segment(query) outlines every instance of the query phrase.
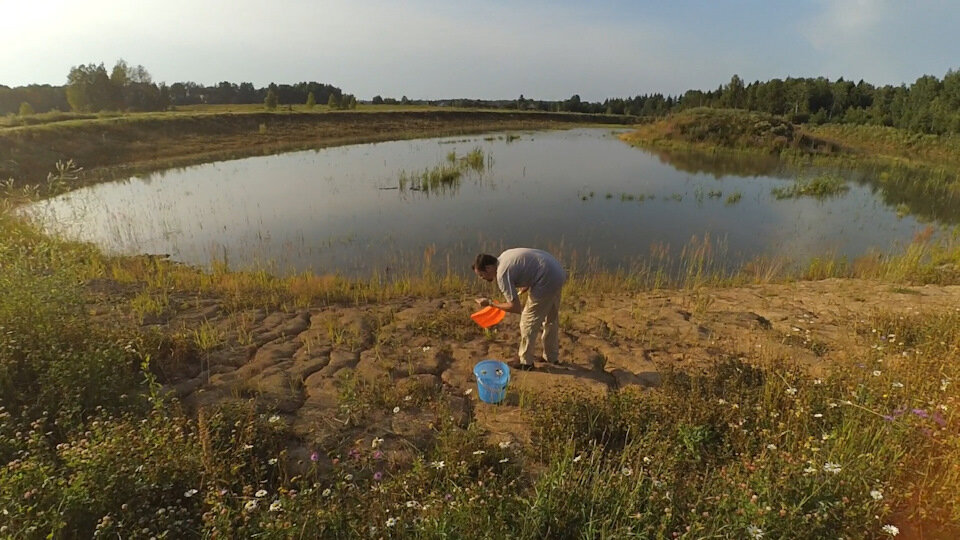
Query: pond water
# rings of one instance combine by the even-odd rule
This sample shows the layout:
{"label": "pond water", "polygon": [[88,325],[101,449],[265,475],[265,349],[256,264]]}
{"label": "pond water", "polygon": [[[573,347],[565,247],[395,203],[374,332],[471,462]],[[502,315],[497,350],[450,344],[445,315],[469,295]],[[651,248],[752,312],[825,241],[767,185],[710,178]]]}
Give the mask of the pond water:
{"label": "pond water", "polygon": [[[725,164],[712,173],[707,165],[676,168],[657,155],[623,144],[608,128],[410,140],[340,147],[210,163],[92,186],[35,204],[26,210],[48,229],[74,239],[94,242],[111,253],[166,254],[179,261],[203,266],[224,259],[232,269],[266,268],[279,274],[307,271],[365,277],[378,273],[420,271],[428,260],[437,271],[467,272],[477,251],[494,252],[519,245],[555,250],[566,264],[591,262],[607,269],[628,268],[658,253],[677,254],[695,238],[709,237],[723,263],[731,267],[758,257],[783,257],[799,263],[821,255],[855,258],[871,250],[887,250],[907,243],[927,225],[895,208],[877,189],[862,181],[847,181],[848,191],[822,200],[806,197],[778,200],[771,189],[791,185],[794,178],[776,173],[737,175]],[[421,191],[411,177],[448,162],[451,151],[459,158],[480,148],[482,170],[465,168],[459,180],[435,189]]]}

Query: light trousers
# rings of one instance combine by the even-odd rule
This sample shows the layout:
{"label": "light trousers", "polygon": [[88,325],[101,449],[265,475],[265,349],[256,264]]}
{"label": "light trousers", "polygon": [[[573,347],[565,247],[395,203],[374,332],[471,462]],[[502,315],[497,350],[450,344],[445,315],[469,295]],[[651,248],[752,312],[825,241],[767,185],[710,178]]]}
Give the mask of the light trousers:
{"label": "light trousers", "polygon": [[543,345],[543,354],[542,358],[548,362],[555,363],[559,362],[559,323],[558,319],[561,296],[561,289],[552,294],[537,298],[529,296],[520,317],[520,334],[519,355],[521,364],[535,364],[536,358],[531,347],[536,340],[536,333],[541,330],[541,337]]}

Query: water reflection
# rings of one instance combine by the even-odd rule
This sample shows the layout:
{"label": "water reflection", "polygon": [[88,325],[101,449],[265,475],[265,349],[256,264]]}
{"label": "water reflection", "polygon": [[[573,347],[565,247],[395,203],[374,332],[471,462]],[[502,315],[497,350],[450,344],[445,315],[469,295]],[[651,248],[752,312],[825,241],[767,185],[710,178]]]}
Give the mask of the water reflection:
{"label": "water reflection", "polygon": [[[776,162],[654,154],[627,146],[605,129],[578,129],[569,131],[412,140],[350,146],[210,163],[83,189],[37,204],[28,210],[50,229],[80,240],[94,241],[111,252],[165,254],[186,263],[203,265],[225,257],[233,268],[265,267],[276,273],[309,271],[360,276],[421,270],[428,256],[437,271],[467,272],[474,253],[516,246],[539,246],[558,252],[566,263],[591,261],[608,269],[627,268],[660,257],[677,257],[693,238],[711,238],[718,264],[732,267],[761,256],[801,260],[827,253],[852,259],[868,251],[906,243],[924,226],[913,217],[896,215],[901,200],[922,214],[923,207],[911,199],[890,199],[886,191],[878,193],[868,174],[853,178],[848,193],[821,201],[806,198],[775,200],[770,190],[791,183],[795,177]],[[425,190],[400,189],[400,174],[421,174],[477,150],[483,153],[483,170],[463,170],[458,181]]]}

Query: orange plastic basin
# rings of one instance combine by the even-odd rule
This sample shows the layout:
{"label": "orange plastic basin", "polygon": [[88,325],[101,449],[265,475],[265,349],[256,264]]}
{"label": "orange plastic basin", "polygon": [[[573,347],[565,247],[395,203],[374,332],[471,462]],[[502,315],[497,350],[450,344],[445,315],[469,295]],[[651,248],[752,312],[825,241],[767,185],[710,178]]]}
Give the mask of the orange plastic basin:
{"label": "orange plastic basin", "polygon": [[478,311],[471,314],[471,318],[480,326],[483,328],[488,328],[497,324],[505,317],[505,311],[492,306],[487,306]]}

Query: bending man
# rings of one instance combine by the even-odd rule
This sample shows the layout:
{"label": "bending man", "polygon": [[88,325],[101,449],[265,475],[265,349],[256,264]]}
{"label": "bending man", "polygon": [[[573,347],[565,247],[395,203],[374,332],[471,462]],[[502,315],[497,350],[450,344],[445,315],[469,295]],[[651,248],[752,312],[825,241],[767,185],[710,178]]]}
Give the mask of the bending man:
{"label": "bending man", "polygon": [[[541,250],[525,248],[506,249],[498,258],[488,254],[478,254],[473,265],[474,272],[481,278],[489,282],[496,280],[506,302],[494,302],[487,298],[477,298],[477,303],[482,307],[493,306],[511,313],[521,313],[520,324],[519,365],[519,369],[532,369],[535,365],[535,356],[531,349],[538,330],[542,328],[543,360],[552,363],[559,363],[559,333],[558,314],[562,288],[566,280],[566,274],[558,261],[550,254]],[[518,295],[525,291],[529,292],[526,304],[521,303]]]}

